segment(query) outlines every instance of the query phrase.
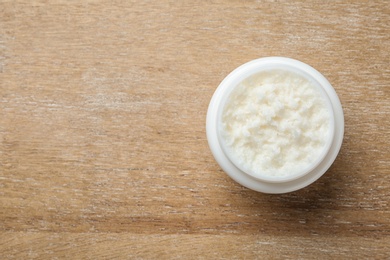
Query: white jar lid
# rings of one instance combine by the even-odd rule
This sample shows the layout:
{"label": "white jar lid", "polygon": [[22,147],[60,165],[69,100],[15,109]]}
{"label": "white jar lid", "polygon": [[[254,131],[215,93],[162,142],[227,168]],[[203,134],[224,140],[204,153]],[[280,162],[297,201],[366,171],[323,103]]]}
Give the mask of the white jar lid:
{"label": "white jar lid", "polygon": [[[344,131],[344,119],[342,107],[339,99],[335,91],[331,85],[322,74],[310,66],[297,60],[280,57],[268,57],[251,61],[242,65],[229,74],[221,83],[216,90],[210,102],[207,115],[206,127],[208,143],[215,159],[224,171],[233,179],[237,182],[246,187],[260,192],[277,194],[291,192],[300,189],[309,185],[322,176],[332,164],[337,156],[342,144]],[[332,122],[333,129],[329,147],[326,154],[321,156],[322,160],[313,164],[313,168],[309,171],[300,175],[296,178],[282,178],[279,180],[269,180],[262,178],[256,178],[251,174],[245,172],[233,162],[227,153],[225,153],[219,137],[218,126],[218,121],[220,114],[221,107],[226,100],[226,96],[242,81],[249,76],[267,69],[285,69],[296,72],[316,82],[322,88],[324,95],[328,100],[331,107],[329,110],[333,113]]]}

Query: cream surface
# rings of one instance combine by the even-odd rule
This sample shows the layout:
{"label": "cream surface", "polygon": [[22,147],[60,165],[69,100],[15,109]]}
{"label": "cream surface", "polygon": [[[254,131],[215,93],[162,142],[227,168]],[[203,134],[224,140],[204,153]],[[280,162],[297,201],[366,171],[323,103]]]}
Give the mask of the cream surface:
{"label": "cream surface", "polygon": [[223,109],[220,121],[219,130],[225,150],[239,168],[257,177],[285,177],[295,175],[310,168],[324,153],[331,134],[331,111],[328,107],[326,100],[319,88],[306,78],[296,73],[280,69],[260,72],[244,80],[231,92]]}

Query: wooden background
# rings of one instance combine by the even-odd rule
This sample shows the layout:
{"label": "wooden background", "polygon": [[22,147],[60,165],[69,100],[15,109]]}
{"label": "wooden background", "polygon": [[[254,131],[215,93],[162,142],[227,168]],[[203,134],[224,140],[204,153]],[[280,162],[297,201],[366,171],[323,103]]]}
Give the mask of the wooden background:
{"label": "wooden background", "polygon": [[[390,258],[390,3],[386,1],[91,1],[1,1],[0,13],[0,259],[71,259],[138,258],[142,259],[237,258],[257,259],[374,258],[381,259]],[[335,88],[341,100],[345,115],[345,138],[340,154],[328,172],[314,184],[297,192],[281,195],[267,195],[248,190],[231,180],[219,167],[209,151],[205,131],[206,112],[211,96],[222,79],[236,67],[250,60],[265,56],[287,56],[308,63],[324,74]]]}

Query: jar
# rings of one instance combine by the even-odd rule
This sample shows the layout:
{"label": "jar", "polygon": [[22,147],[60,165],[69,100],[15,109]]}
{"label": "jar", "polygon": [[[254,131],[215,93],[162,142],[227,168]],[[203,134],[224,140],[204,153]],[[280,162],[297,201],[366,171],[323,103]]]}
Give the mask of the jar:
{"label": "jar", "polygon": [[[212,153],[215,159],[220,166],[233,180],[250,189],[261,192],[276,194],[291,192],[306,187],[322,176],[329,168],[336,158],[341,147],[344,131],[344,119],[342,107],[339,99],[334,89],[326,78],[316,70],[310,66],[297,60],[281,57],[267,57],[251,61],[242,65],[229,74],[220,84],[216,90],[210,102],[208,109],[206,123],[207,140]],[[236,88],[243,82],[249,78],[260,73],[274,71],[285,71],[304,78],[315,85],[326,104],[329,115],[329,133],[324,141],[324,148],[318,156],[309,162],[309,166],[297,171],[295,174],[284,176],[269,176],[260,174],[256,174],[249,169],[244,167],[241,161],[237,160],[237,156],[229,151],[226,146],[221,130],[221,120],[223,112],[228,100],[234,98],[233,94]]]}

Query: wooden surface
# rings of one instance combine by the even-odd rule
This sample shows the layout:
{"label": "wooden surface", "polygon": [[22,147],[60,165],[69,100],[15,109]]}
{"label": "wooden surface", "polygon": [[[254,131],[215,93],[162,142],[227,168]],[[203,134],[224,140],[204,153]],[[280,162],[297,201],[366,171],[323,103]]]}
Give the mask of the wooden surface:
{"label": "wooden surface", "polygon": [[[329,259],[390,258],[390,69],[390,4],[386,1],[333,1],[327,2],[231,1],[0,1],[0,259],[71,259],[138,258],[142,259],[241,258],[273,259],[278,258]],[[345,138],[340,154],[328,172],[314,184],[300,191],[282,195],[267,195],[248,190],[231,180],[219,167],[209,151],[205,133],[205,120],[208,103],[219,82],[232,70],[243,63],[263,56],[287,56],[306,62],[322,72],[334,86],[341,100],[345,115]]]}

